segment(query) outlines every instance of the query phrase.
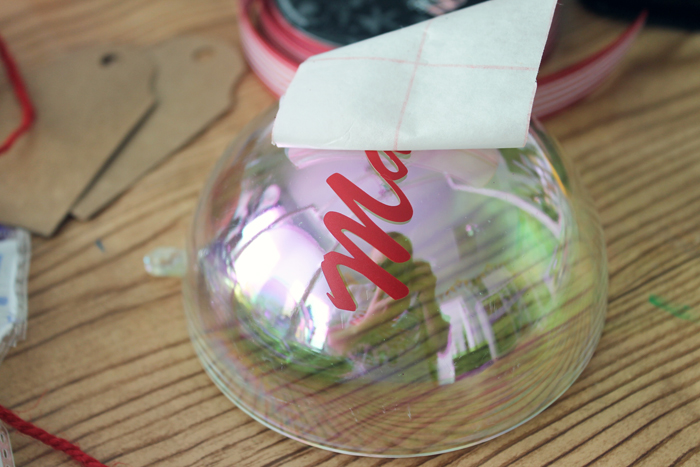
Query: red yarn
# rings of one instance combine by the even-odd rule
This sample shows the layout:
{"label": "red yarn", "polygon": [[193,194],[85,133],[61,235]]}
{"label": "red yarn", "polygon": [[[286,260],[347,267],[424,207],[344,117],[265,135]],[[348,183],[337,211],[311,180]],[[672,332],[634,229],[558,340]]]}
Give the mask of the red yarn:
{"label": "red yarn", "polygon": [[85,453],[75,445],[69,441],[51,434],[29,422],[25,421],[8,409],[0,405],[0,420],[24,434],[40,441],[56,450],[64,452],[72,458],[86,467],[107,467],[92,457]]}
{"label": "red yarn", "polygon": [[35,118],[35,112],[25,84],[22,78],[18,67],[4,41],[0,35],[0,57],[7,71],[8,77],[22,109],[22,118],[18,127],[10,133],[10,135],[0,145],[0,155],[9,150],[15,142],[21,135],[29,130]]}

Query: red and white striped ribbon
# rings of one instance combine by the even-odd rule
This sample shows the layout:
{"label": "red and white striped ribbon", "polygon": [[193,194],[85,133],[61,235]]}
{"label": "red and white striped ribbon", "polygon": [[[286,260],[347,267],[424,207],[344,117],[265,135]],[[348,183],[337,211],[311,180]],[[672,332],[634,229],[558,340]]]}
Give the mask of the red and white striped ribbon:
{"label": "red and white striped ribbon", "polygon": [[255,27],[252,22],[253,8],[262,6],[255,0],[240,0],[238,13],[242,46],[246,57],[252,69],[265,85],[278,97],[282,95],[294,76],[298,63],[285,55],[273,46]]}
{"label": "red and white striped ribbon", "polygon": [[[284,94],[300,63],[310,56],[330,50],[335,46],[315,39],[298,30],[288,23],[270,0],[240,0],[239,5],[239,17],[241,36],[244,52],[252,69],[265,85],[278,97]],[[582,61],[557,72],[538,78],[538,88],[533,107],[533,115],[539,118],[545,118],[566,108],[590,94],[611,74],[630,48],[645,23],[647,13],[642,13],[636,21],[615,41],[600,51]],[[254,17],[257,21],[258,27],[254,26]]]}
{"label": "red and white striped ribbon", "polygon": [[614,70],[628,52],[645,23],[647,15],[645,11],[637,19],[620,37],[600,51],[580,62],[551,74],[538,78],[538,87],[533,108],[533,114],[539,118],[544,118],[560,111],[579,101],[594,91]]}

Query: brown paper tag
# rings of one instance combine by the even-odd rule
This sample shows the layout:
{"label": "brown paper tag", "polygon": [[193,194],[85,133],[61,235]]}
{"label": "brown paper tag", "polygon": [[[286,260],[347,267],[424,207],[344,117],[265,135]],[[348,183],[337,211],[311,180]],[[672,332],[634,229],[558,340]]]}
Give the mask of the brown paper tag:
{"label": "brown paper tag", "polygon": [[232,106],[232,88],[244,71],[244,64],[239,53],[227,44],[209,39],[194,37],[180,37],[168,41],[151,48],[158,68],[155,88],[158,104],[154,111],[73,208],[71,213],[81,220],[91,217],[163,160],[190,141]]}
{"label": "brown paper tag", "polygon": [[[84,190],[125,138],[154,105],[150,84],[154,70],[152,60],[146,52],[115,46],[100,46],[68,55],[36,71],[25,70],[24,76],[36,109],[37,118],[29,133],[20,138],[9,152],[0,157],[0,222],[24,227],[43,235],[51,235]],[[3,81],[0,86],[0,135],[7,135],[20,119],[20,111],[9,85]]]}

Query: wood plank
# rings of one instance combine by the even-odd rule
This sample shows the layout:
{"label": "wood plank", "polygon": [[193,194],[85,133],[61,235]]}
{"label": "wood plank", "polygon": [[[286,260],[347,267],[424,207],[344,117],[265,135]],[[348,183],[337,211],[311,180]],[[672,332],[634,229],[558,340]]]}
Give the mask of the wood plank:
{"label": "wood plank", "polygon": [[[610,276],[609,312],[603,337],[591,363],[571,389],[549,409],[523,426],[482,445],[445,455],[414,459],[372,459],[333,454],[291,441],[261,426],[230,403],[204,374],[188,339],[178,280],[153,280],[143,271],[142,256],[158,245],[182,246],[200,189],[213,165],[237,131],[275,101],[251,72],[236,90],[236,109],[148,176],[90,223],[67,222],[53,239],[34,238],[30,284],[30,315],[28,336],[0,366],[0,402],[48,430],[75,441],[89,453],[109,465],[148,466],[402,466],[641,466],[700,465],[700,324],[682,320],[650,304],[649,295],[658,295],[675,304],[700,307],[700,34],[647,27],[616,76],[591,97],[545,123],[572,157],[600,212],[606,236]],[[0,29],[23,67],[37,66],[69,50],[102,41],[144,45],[189,32],[224,39],[239,47],[235,2],[224,0],[50,0],[0,2]],[[555,69],[585,55],[622,31],[626,25],[571,8],[568,21],[572,25],[546,69]],[[12,433],[17,465],[36,467],[74,465],[39,442]]]}

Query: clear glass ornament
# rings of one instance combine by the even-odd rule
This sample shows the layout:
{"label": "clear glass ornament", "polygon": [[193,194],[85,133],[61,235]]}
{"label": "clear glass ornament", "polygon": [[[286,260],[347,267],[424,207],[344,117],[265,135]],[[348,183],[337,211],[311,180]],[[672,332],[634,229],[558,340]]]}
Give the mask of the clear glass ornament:
{"label": "clear glass ornament", "polygon": [[392,152],[282,150],[270,144],[274,108],[242,134],[219,162],[201,196],[188,245],[188,271],[184,282],[185,304],[193,342],[207,372],[225,395],[253,418],[292,439],[330,450],[358,455],[400,457],[434,454],[458,449],[493,438],[529,420],[557,399],[578,377],[592,355],[602,330],[606,308],[607,280],[604,239],[596,213],[574,170],[542,128],[535,122],[523,149]]}

